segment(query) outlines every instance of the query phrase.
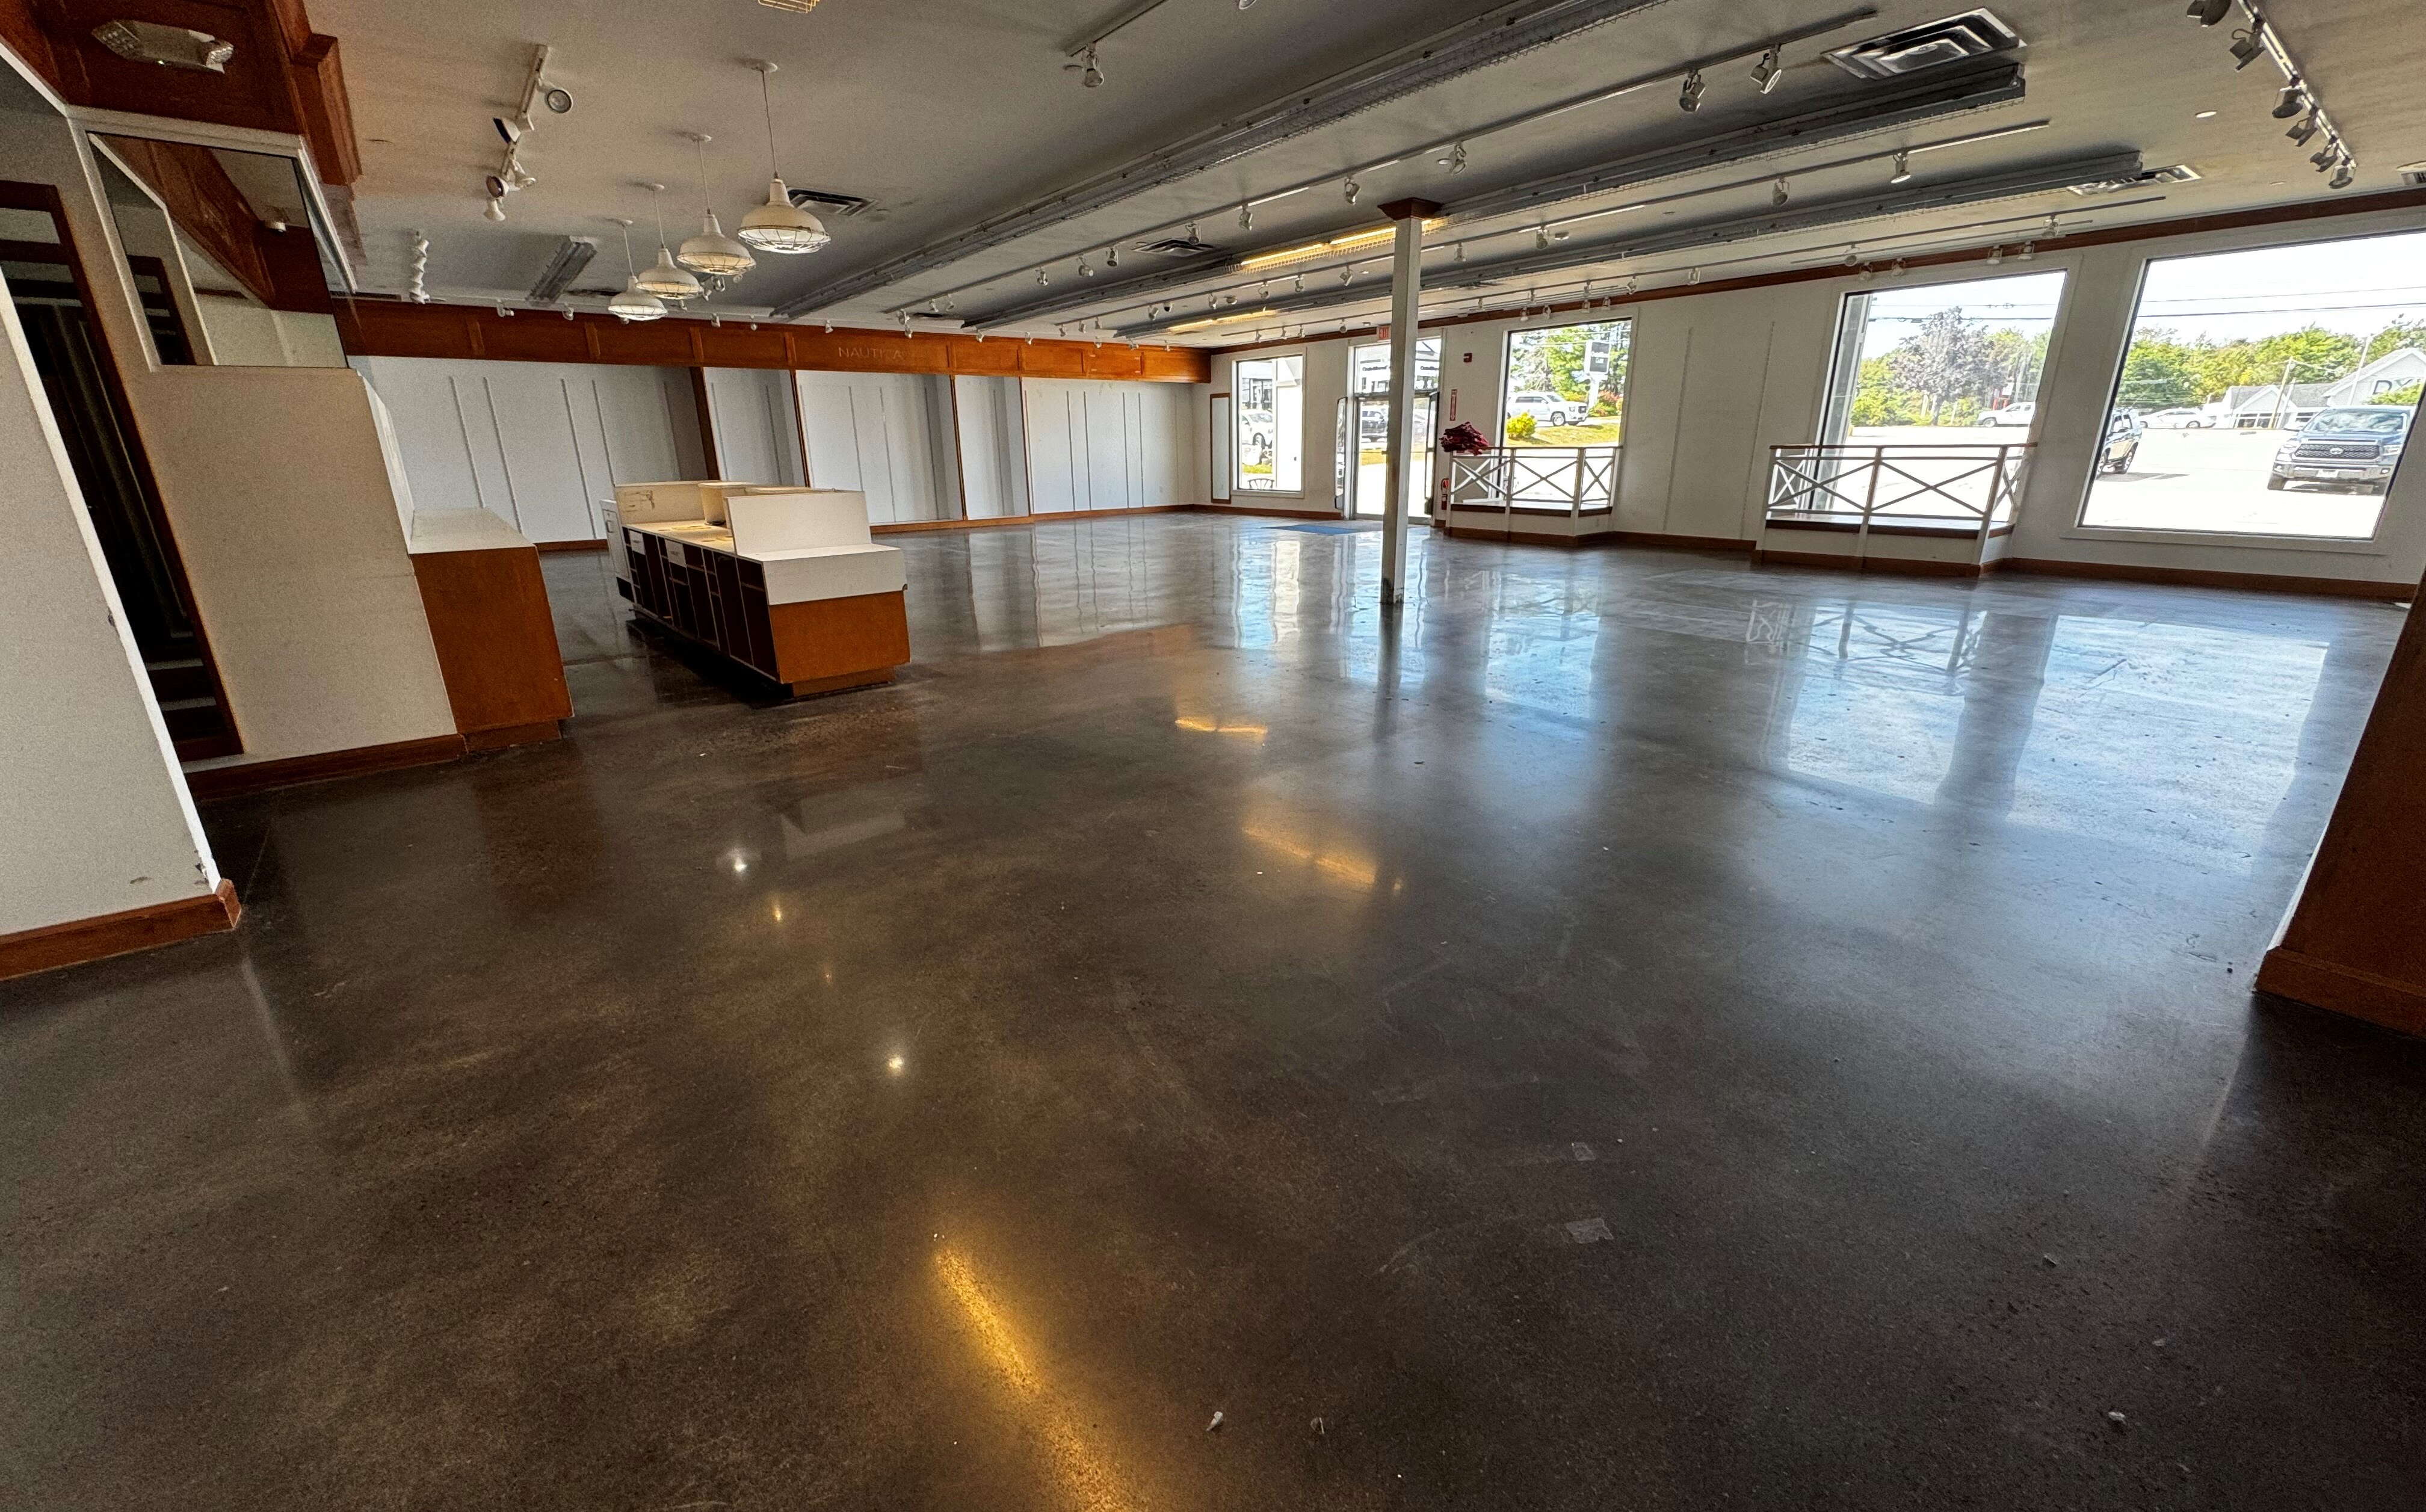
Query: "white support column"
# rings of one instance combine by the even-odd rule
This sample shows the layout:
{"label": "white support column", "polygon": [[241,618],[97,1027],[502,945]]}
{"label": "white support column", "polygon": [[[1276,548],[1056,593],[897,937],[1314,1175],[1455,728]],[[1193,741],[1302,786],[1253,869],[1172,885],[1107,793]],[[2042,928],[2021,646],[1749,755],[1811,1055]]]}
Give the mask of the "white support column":
{"label": "white support column", "polygon": [[1407,556],[1407,464],[1412,440],[1421,279],[1421,258],[1425,219],[1441,212],[1439,204],[1420,200],[1403,200],[1381,205],[1382,212],[1396,222],[1391,332],[1390,398],[1385,443],[1385,497],[1381,599],[1385,605],[1403,602]]}

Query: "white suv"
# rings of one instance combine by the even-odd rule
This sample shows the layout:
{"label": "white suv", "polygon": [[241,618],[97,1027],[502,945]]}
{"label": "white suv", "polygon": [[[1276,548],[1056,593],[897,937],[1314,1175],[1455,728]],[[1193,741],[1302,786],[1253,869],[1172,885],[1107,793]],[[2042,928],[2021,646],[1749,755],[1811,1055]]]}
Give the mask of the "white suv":
{"label": "white suv", "polygon": [[1977,425],[1987,427],[2009,426],[2029,427],[2033,422],[2035,411],[2035,402],[2027,402],[2009,406],[2003,409],[1984,411],[1978,416]]}
{"label": "white suv", "polygon": [[1508,418],[1512,419],[1520,414],[1530,415],[1539,425],[1564,426],[1579,422],[1586,418],[1590,406],[1586,400],[1568,400],[1548,392],[1527,392],[1514,394],[1510,402]]}

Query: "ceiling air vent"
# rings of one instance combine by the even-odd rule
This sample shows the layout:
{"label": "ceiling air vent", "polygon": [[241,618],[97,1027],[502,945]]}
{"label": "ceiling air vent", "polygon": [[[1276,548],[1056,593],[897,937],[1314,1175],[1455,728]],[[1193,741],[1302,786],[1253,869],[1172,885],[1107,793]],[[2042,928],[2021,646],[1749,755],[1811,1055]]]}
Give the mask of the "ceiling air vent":
{"label": "ceiling air vent", "polygon": [[1992,11],[1981,8],[1831,51],[1824,56],[1850,73],[1864,79],[1893,78],[1971,58],[2017,49],[2025,45],[2016,33]]}
{"label": "ceiling air vent", "polygon": [[1132,244],[1135,250],[1154,255],[1183,259],[1217,254],[1221,249],[1193,236],[1174,236]]}
{"label": "ceiling air vent", "polygon": [[2144,170],[2139,174],[2070,185],[2071,192],[2086,197],[2110,194],[2145,187],[2185,184],[2199,180],[2202,176],[2189,165],[2174,165]]}
{"label": "ceiling air vent", "polygon": [[2402,166],[2399,171],[2404,183],[2412,186],[2426,187],[2426,162],[2419,162]]}
{"label": "ceiling air vent", "polygon": [[856,216],[870,208],[872,202],[866,199],[828,191],[793,187],[787,192],[790,202],[797,208],[828,212],[846,217]]}

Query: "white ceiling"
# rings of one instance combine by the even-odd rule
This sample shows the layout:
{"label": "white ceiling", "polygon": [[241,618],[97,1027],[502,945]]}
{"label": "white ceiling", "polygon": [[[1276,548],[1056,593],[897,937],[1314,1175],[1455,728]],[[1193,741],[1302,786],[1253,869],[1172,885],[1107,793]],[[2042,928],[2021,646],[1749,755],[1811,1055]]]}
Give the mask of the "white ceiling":
{"label": "white ceiling", "polygon": [[[606,216],[632,216],[642,262],[655,250],[644,179],[663,180],[670,239],[696,229],[701,197],[687,130],[713,133],[710,192],[728,231],[764,196],[768,149],[751,57],[773,58],[779,158],[790,184],[867,197],[875,210],[829,221],[835,243],[811,258],[768,258],[719,303],[752,314],[1493,8],[1466,0],[1172,0],[1104,46],[1105,87],[1089,90],[1062,68],[1066,43],[1128,8],[1125,0],[827,0],[805,15],[739,0],[695,3],[315,0],[315,24],[341,37],[365,168],[354,193],[373,291],[402,292],[410,232],[429,233],[432,297],[483,302],[521,296],[566,233],[606,237],[583,287],[621,281],[623,254]],[[958,284],[1080,252],[1197,214],[1205,240],[1244,250],[1380,223],[1372,206],[1399,196],[1454,199],[1497,184],[1664,146],[1794,108],[1796,99],[1837,83],[1822,49],[1965,9],[1959,0],[1876,0],[1879,18],[1788,49],[1786,81],[1762,100],[1734,64],[1713,72],[1702,113],[1684,117],[1665,86],[1474,141],[1468,172],[1453,180],[1427,155],[1367,176],[1357,208],[1327,186],[1258,209],[1252,236],[1237,231],[1238,200],[1860,6],[1856,0],[1671,0],[1666,4],[814,316],[865,325]],[[2203,176],[2149,204],[2110,209],[2065,193],[1741,244],[1700,258],[1731,276],[1806,261],[1859,238],[1988,242],[2007,231],[1945,229],[2063,209],[2067,225],[2131,223],[2318,198],[2328,191],[2270,113],[2281,79],[2266,62],[2234,72],[2227,26],[2200,29],[2174,0],[1999,0],[1991,8],[2026,39],[2029,100],[1990,113],[1662,184],[1660,194],[2026,121],[2049,120],[2047,130],[1931,155],[1932,177],[2136,147],[2150,167],[2187,162]],[[2277,0],[2265,6],[2361,162],[2353,195],[2400,186],[2399,167],[2426,158],[2426,117],[2417,106],[2417,0]],[[505,224],[485,221],[479,184],[502,148],[488,120],[516,104],[532,42],[554,47],[551,75],[577,98],[571,116],[542,116],[523,161],[541,182],[508,200]],[[1649,286],[1681,278],[1686,258],[1607,263],[1544,281],[1543,290],[1639,272]],[[1675,205],[1671,227],[1753,212],[1768,203],[1767,184]],[[1803,200],[1878,186],[1873,165],[1794,180]],[[1035,294],[1030,271],[957,296],[961,314]],[[1469,255],[1514,253],[1529,244],[1531,220],[1504,219],[1442,233],[1512,233]],[[1082,309],[1018,327],[1037,335],[1090,317]],[[1254,332],[1234,326],[1176,339],[1235,344]],[[1381,300],[1308,320],[1372,319]],[[1604,223],[1576,228],[1578,243],[1620,233]]]}

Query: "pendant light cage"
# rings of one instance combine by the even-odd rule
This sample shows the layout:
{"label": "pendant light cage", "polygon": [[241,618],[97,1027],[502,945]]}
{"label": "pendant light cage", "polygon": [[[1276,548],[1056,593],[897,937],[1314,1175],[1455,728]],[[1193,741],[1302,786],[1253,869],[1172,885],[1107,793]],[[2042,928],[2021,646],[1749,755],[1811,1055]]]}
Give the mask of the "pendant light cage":
{"label": "pendant light cage", "polygon": [[609,314],[628,322],[647,322],[664,317],[669,313],[664,301],[641,286],[630,246],[628,220],[620,220],[625,252],[629,280],[624,289],[611,298],[607,307]]}
{"label": "pendant light cage", "polygon": [[711,205],[706,204],[708,194],[704,150],[713,137],[694,132],[692,138],[699,148],[701,181],[704,209],[702,233],[685,241],[675,251],[673,260],[683,267],[702,276],[735,280],[756,265],[749,248],[725,234]]}
{"label": "pendant light cage", "polygon": [[789,191],[780,174],[776,153],[769,77],[777,65],[760,60],[749,65],[760,74],[769,154],[770,178],[768,201],[748,213],[737,229],[738,241],[756,250],[783,256],[805,255],[818,250],[831,243],[831,237],[818,217],[792,203]]}
{"label": "pendant light cage", "polygon": [[[667,302],[678,305],[703,297],[704,289],[700,279],[674,262],[664,234],[661,204],[653,199],[653,210],[660,245],[656,258],[651,268],[638,275],[634,281],[638,288]],[[646,185],[655,195],[662,195],[663,185]]]}

